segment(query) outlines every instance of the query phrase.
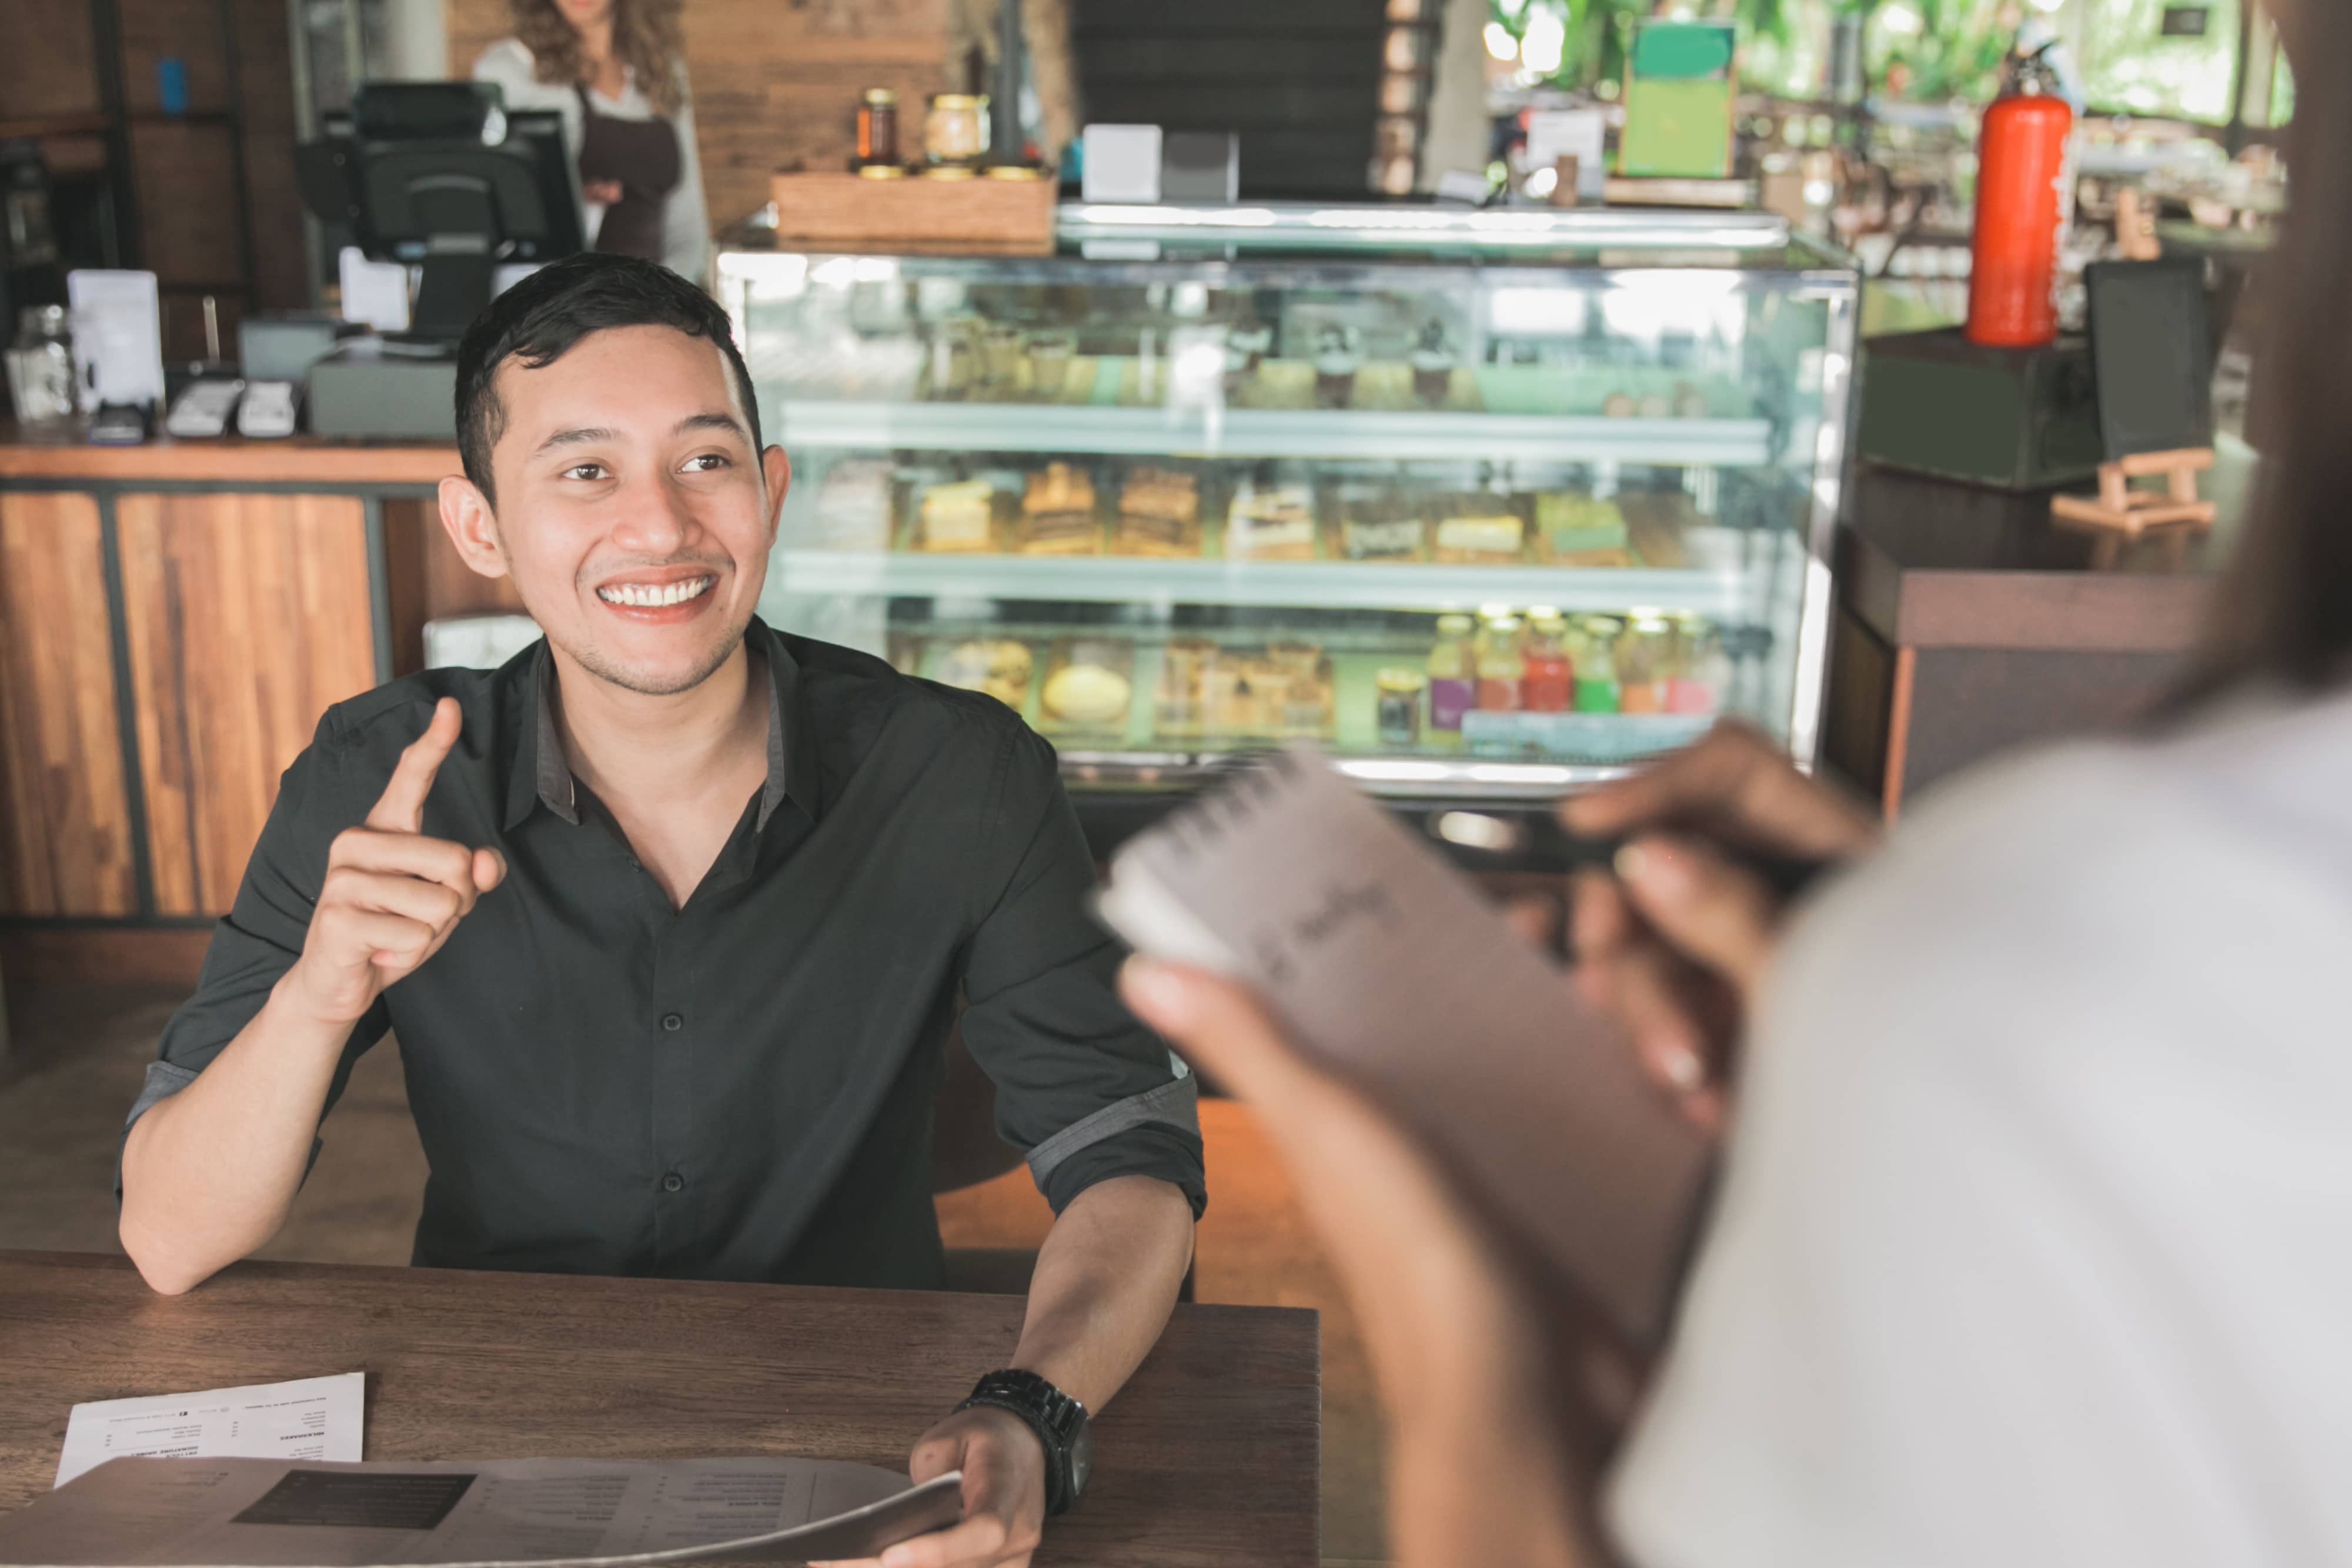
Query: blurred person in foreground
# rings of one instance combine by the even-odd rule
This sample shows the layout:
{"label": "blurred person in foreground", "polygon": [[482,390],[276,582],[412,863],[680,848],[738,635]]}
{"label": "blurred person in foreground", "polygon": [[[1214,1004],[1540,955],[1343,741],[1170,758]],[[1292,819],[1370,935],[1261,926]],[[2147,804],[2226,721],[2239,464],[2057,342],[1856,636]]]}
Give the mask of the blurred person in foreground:
{"label": "blurred person in foreground", "polygon": [[[1391,1543],[1401,1563],[1631,1564],[1637,1568],[2301,1564],[2352,1562],[2352,1041],[2340,978],[2352,925],[2352,536],[2343,498],[2352,495],[2352,334],[2338,281],[2352,264],[2352,6],[2282,17],[2298,71],[2294,207],[2273,277],[2282,332],[2264,367],[2281,414],[2255,514],[2188,695],[2138,737],[2073,745],[1988,768],[1917,810],[1882,851],[1866,817],[1739,730],[1561,807],[1572,831],[1633,837],[1614,875],[1580,883],[1572,902],[1580,983],[1620,1011],[1663,1089],[1727,1136],[1723,1185],[1666,1352],[1647,1369],[1572,1326],[1577,1314],[1525,1289],[1477,1215],[1391,1119],[1294,1053],[1248,995],[1206,976],[1135,960],[1125,981],[1135,1009],[1261,1109],[1360,1311],[1389,1414]],[[1792,920],[1711,844],[1861,861]]]}

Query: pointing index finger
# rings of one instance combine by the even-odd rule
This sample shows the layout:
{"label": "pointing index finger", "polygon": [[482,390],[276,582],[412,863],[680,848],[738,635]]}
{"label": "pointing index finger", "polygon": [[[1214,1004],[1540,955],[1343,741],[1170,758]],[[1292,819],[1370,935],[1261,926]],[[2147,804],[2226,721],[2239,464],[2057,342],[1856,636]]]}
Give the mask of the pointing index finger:
{"label": "pointing index finger", "polygon": [[379,831],[415,833],[422,831],[422,810],[438,769],[454,747],[462,728],[462,712],[456,699],[445,696],[437,702],[431,720],[424,733],[403,751],[382,796],[365,819],[366,827]]}

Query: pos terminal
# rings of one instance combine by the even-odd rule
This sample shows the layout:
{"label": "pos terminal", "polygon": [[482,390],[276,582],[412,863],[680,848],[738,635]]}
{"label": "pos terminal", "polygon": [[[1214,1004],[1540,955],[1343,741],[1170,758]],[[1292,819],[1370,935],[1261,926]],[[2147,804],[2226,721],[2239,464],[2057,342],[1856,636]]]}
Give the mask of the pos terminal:
{"label": "pos terminal", "polygon": [[556,112],[507,110],[497,85],[478,82],[394,82],[363,85],[349,115],[329,115],[324,136],[296,150],[305,204],[321,219],[349,225],[367,257],[412,267],[416,283],[409,331],[357,339],[314,364],[310,372],[310,425],[320,435],[443,440],[454,438],[455,352],[466,326],[491,299],[500,267],[552,261],[583,248],[578,180]]}

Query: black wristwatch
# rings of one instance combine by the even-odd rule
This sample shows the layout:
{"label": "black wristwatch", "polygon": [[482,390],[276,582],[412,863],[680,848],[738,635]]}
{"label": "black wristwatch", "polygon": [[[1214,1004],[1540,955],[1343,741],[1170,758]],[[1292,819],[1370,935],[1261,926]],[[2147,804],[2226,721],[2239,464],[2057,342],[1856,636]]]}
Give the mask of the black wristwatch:
{"label": "black wristwatch", "polygon": [[1064,1513],[1079,1499],[1091,1469],[1092,1444],[1090,1421],[1083,1405],[1033,1372],[1008,1369],[983,1375],[958,1410],[984,1406],[1005,1410],[1024,1419],[1038,1436],[1045,1455],[1045,1507],[1049,1518]]}

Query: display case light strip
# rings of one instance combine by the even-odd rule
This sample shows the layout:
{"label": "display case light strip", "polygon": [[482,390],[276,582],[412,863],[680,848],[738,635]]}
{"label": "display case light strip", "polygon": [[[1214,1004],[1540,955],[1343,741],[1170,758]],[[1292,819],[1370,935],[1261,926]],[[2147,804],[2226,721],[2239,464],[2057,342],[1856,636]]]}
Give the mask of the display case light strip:
{"label": "display case light strip", "polygon": [[1229,207],[1076,203],[1059,208],[1056,227],[1065,238],[1084,237],[1086,231],[1156,232],[1168,235],[1239,231],[1385,244],[1402,236],[1424,239],[1449,235],[1500,246],[1581,246],[1638,248],[1671,247],[1774,248],[1790,243],[1788,222],[1776,214],[1664,214],[1653,212],[1487,210],[1417,206],[1265,204]]}

